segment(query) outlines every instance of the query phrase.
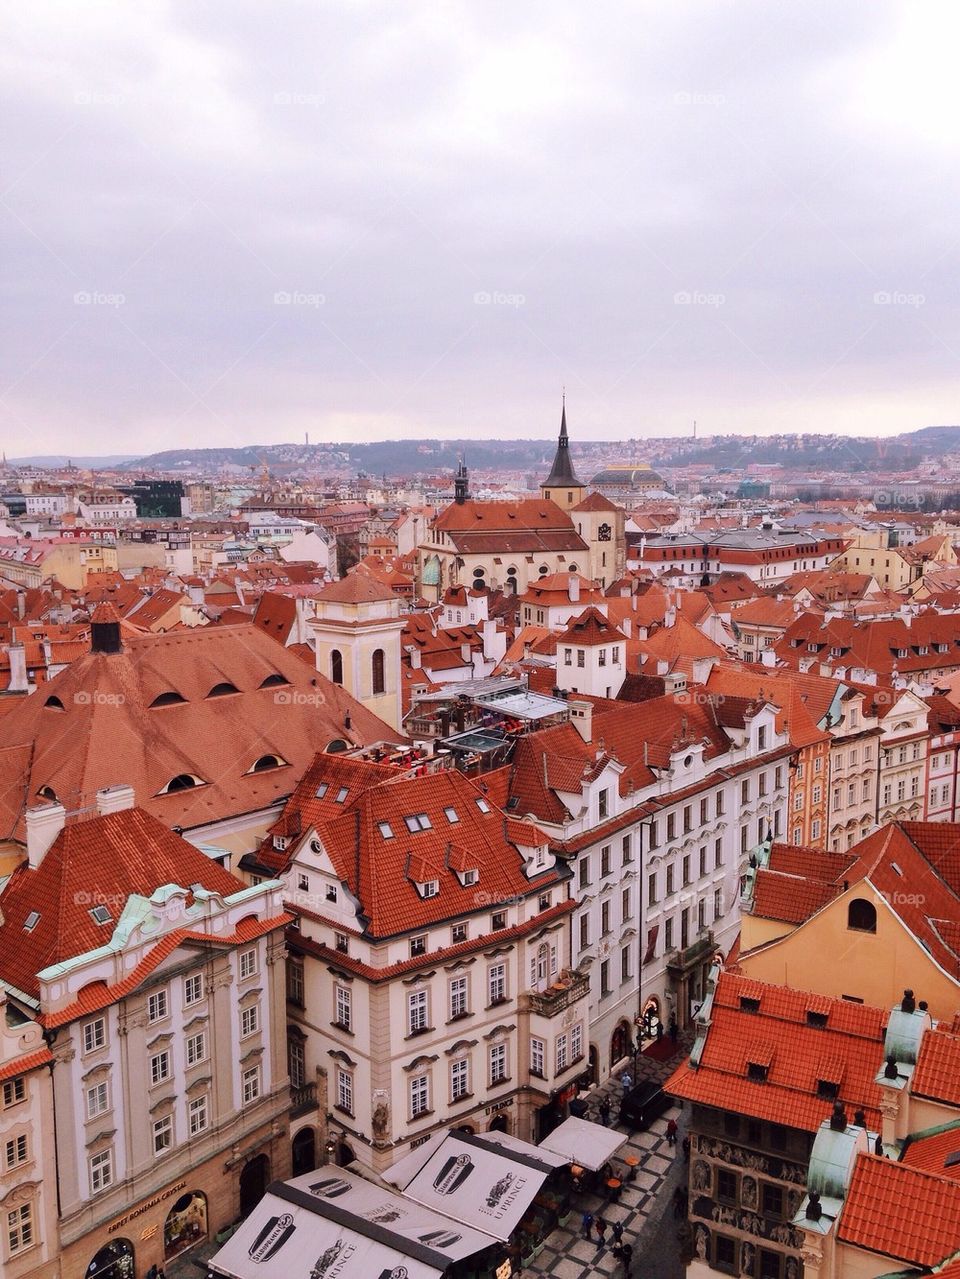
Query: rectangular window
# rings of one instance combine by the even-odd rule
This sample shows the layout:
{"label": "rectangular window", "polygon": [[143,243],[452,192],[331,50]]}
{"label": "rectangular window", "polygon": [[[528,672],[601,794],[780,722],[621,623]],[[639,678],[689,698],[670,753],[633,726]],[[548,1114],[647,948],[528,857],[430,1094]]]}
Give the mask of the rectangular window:
{"label": "rectangular window", "polygon": [[609,875],[611,871],[611,853],[610,846],[604,846],[601,850],[601,868],[600,872],[602,878]]}
{"label": "rectangular window", "polygon": [[611,993],[609,974],[609,961],[604,959],[601,963],[600,974],[601,997],[605,997]]}
{"label": "rectangular window", "polygon": [[190,1137],[196,1136],[207,1129],[208,1123],[208,1100],[206,1094],[191,1100],[188,1105],[188,1121]]}
{"label": "rectangular window", "polygon": [[630,975],[630,949],[628,945],[621,948],[621,981],[625,981],[629,979]]}
{"label": "rectangular window", "polygon": [[184,978],[183,984],[183,1002],[186,1007],[191,1006],[201,1001],[203,997],[203,979],[202,974],[194,974]]}
{"label": "rectangular window", "polygon": [[750,797],[750,788],[749,779],[744,779],[741,783],[741,803],[748,804]]}
{"label": "rectangular window", "polygon": [[666,837],[668,842],[673,841],[676,836],[676,815],[673,813],[667,814]]}
{"label": "rectangular window", "polygon": [[692,828],[692,809],[690,805],[685,805],[682,811],[683,831],[685,834],[691,832]]}
{"label": "rectangular window", "polygon": [[718,887],[714,890],[713,909],[713,914],[715,922],[722,916],[722,888]]}
{"label": "rectangular window", "polygon": [[490,1082],[491,1086],[507,1081],[507,1047],[505,1043],[492,1045],[489,1050]]}
{"label": "rectangular window", "polygon": [[351,1115],[353,1114],[353,1077],[351,1072],[338,1067],[337,1074],[337,1105],[339,1109]]}
{"label": "rectangular window", "polygon": [[164,988],[149,995],[147,1003],[148,1011],[148,1022],[153,1023],[163,1019],[167,1016],[168,1008],[167,992]]}
{"label": "rectangular window", "polygon": [[767,1183],[762,1183],[762,1212],[764,1217],[771,1217],[782,1218],[784,1207],[784,1193],[782,1187]]}
{"label": "rectangular window", "polygon": [[450,1019],[452,1020],[466,1015],[468,1010],[467,1003],[467,976],[461,976],[451,980],[449,989]]}
{"label": "rectangular window", "polygon": [[25,1203],[18,1206],[6,1213],[8,1250],[11,1256],[24,1251],[32,1246],[34,1241],[33,1212],[33,1203]]}
{"label": "rectangular window", "polygon": [[648,876],[648,905],[656,904],[657,898],[657,876],[655,872],[651,872]]}
{"label": "rectangular window", "polygon": [[187,1067],[191,1067],[205,1060],[206,1056],[206,1033],[202,1031],[186,1038],[185,1043],[185,1059]]}
{"label": "rectangular window", "polygon": [[659,823],[654,819],[649,826],[649,849],[652,850],[657,848],[659,844]]}
{"label": "rectangular window", "polygon": [[572,648],[564,648],[564,663],[567,667],[572,665]]}
{"label": "rectangular window", "polygon": [[683,886],[688,886],[691,881],[691,874],[690,855],[684,855],[682,862],[682,882]]}
{"label": "rectangular window", "polygon": [[623,889],[621,895],[621,922],[625,924],[630,920],[632,914],[631,903],[631,891],[629,887]]}
{"label": "rectangular window", "polygon": [[245,980],[255,976],[258,970],[257,959],[257,949],[254,947],[240,952],[239,961],[239,972],[240,980]]}
{"label": "rectangular window", "polygon": [[444,808],[444,812],[449,824],[458,824],[460,819],[456,809],[451,806],[446,806]]}
{"label": "rectangular window", "polygon": [[241,1010],[241,1037],[246,1037],[256,1033],[259,1029],[259,1004],[253,1004]]}
{"label": "rectangular window", "polygon": [[455,1102],[469,1096],[469,1066],[467,1058],[462,1058],[451,1063],[450,1070],[450,1086],[451,1100]]}
{"label": "rectangular window", "polygon": [[669,918],[664,921],[664,947],[665,951],[669,951],[673,949],[673,919]]}
{"label": "rectangular window", "polygon": [[737,1258],[737,1240],[716,1233],[714,1237],[714,1269],[733,1274],[739,1274]]}
{"label": "rectangular window", "polygon": [[488,971],[488,986],[489,1002],[491,1006],[504,1002],[506,998],[506,966],[503,962],[492,965]]}
{"label": "rectangular window", "polygon": [[109,1187],[113,1182],[112,1151],[106,1150],[91,1156],[89,1160],[89,1173],[91,1194],[96,1195]]}
{"label": "rectangular window", "polygon": [[86,1091],[86,1111],[88,1119],[94,1119],[108,1110],[109,1104],[107,1083],[105,1081],[89,1087]]}
{"label": "rectangular window", "polygon": [[304,1003],[304,968],[302,960],[292,957],[287,960],[287,1000],[302,1007]]}
{"label": "rectangular window", "polygon": [[335,988],[335,1024],[345,1030],[352,1030],[352,994],[349,988],[338,984]]}
{"label": "rectangular window", "polygon": [[601,935],[606,935],[610,930],[610,909],[609,902],[606,901],[601,904]]}
{"label": "rectangular window", "polygon": [[26,1094],[25,1081],[23,1077],[17,1077],[13,1079],[5,1081],[3,1085],[3,1101],[4,1109],[24,1101]]}
{"label": "rectangular window", "polygon": [[425,954],[427,950],[427,935],[423,934],[409,938],[409,949],[410,957],[417,957]]}
{"label": "rectangular window", "polygon": [[737,1206],[738,1201],[738,1175],[724,1168],[718,1168],[716,1173],[717,1179],[717,1198],[720,1203]]}
{"label": "rectangular window", "polygon": [[672,895],[674,891],[674,864],[670,863],[666,869],[666,896],[668,897]]}
{"label": "rectangular window", "polygon": [[568,1042],[566,1033],[561,1033],[557,1036],[556,1043],[556,1066],[555,1073],[559,1075],[566,1070],[568,1063]]}
{"label": "rectangular window", "polygon": [[570,1029],[571,1063],[578,1061],[583,1056],[583,1045],[582,1040],[583,1030],[582,1023],[578,1022]]}
{"label": "rectangular window", "polygon": [[160,1156],[172,1147],[173,1124],[172,1116],[165,1116],[153,1122],[153,1141],[154,1155]]}
{"label": "rectangular window", "polygon": [[718,818],[724,815],[724,796],[722,791],[718,791],[716,795],[715,808],[715,814]]}
{"label": "rectangular window", "polygon": [[8,1170],[27,1162],[28,1156],[28,1139],[26,1134],[21,1134],[16,1137],[6,1140],[4,1150],[4,1168]]}
{"label": "rectangular window", "polygon": [[106,1028],[105,1019],[101,1017],[85,1024],[83,1028],[84,1053],[90,1053],[104,1047],[106,1039]]}
{"label": "rectangular window", "polygon": [[624,865],[632,863],[632,843],[630,835],[625,835],[622,839],[622,860]]}
{"label": "rectangular window", "polygon": [[335,948],[338,953],[349,954],[349,940],[347,935],[341,932],[335,932]]}
{"label": "rectangular window", "polygon": [[700,801],[700,825],[703,826],[709,821],[708,810],[708,799],[703,797]]}
{"label": "rectangular window", "polygon": [[491,920],[491,931],[503,931],[507,926],[507,915],[506,911],[498,911],[493,913]]}
{"label": "rectangular window", "polygon": [[244,1071],[242,1077],[242,1089],[243,1105],[250,1105],[259,1098],[261,1093],[261,1075],[260,1066],[256,1065]]}
{"label": "rectangular window", "polygon": [[454,945],[467,941],[468,935],[467,923],[454,923],[451,929],[451,940]]}
{"label": "rectangular window", "polygon": [[585,913],[580,916],[579,925],[579,948],[582,950],[589,946],[589,915]]}
{"label": "rectangular window", "polygon": [[408,1008],[408,1034],[411,1035],[419,1033],[427,1029],[427,991],[415,991],[409,993],[407,998]]}
{"label": "rectangular window", "polygon": [[723,864],[723,854],[722,839],[718,838],[715,842],[714,848],[715,858],[715,868],[721,868]]}
{"label": "rectangular window", "polygon": [[531,1046],[531,1073],[540,1078],[545,1078],[545,1042],[541,1039],[534,1037],[530,1040]]}
{"label": "rectangular window", "polygon": [[707,850],[706,846],[702,846],[699,850],[699,875],[701,878],[707,874]]}
{"label": "rectangular window", "polygon": [[601,820],[606,819],[608,815],[609,799],[609,793],[607,789],[603,789],[599,792],[598,799],[598,813]]}
{"label": "rectangular window", "polygon": [[783,1255],[773,1250],[761,1249],[759,1255],[759,1272],[758,1279],[781,1279]]}
{"label": "rectangular window", "polygon": [[589,856],[583,855],[580,860],[578,867],[578,879],[579,887],[582,889],[589,885]]}
{"label": "rectangular window", "polygon": [[585,668],[585,653],[583,649],[578,649],[576,655],[577,660],[576,664],[578,668]]}
{"label": "rectangular window", "polygon": [[170,1053],[165,1050],[150,1056],[150,1072],[151,1084],[155,1086],[168,1078],[170,1074]]}
{"label": "rectangular window", "polygon": [[417,1075],[409,1080],[410,1108],[411,1119],[414,1119],[426,1113],[429,1109],[429,1081],[427,1075]]}

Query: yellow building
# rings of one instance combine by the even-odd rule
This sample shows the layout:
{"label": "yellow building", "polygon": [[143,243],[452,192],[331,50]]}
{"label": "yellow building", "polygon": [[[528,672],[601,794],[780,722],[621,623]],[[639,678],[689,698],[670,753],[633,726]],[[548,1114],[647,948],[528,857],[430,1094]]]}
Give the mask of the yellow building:
{"label": "yellow building", "polygon": [[744,888],[739,968],[747,975],[769,983],[798,986],[830,996],[881,1007],[890,1005],[906,987],[915,990],[935,1018],[951,1019],[960,1008],[960,886],[955,848],[960,840],[960,824],[899,821],[882,827],[845,854],[775,846],[771,854],[758,849]]}

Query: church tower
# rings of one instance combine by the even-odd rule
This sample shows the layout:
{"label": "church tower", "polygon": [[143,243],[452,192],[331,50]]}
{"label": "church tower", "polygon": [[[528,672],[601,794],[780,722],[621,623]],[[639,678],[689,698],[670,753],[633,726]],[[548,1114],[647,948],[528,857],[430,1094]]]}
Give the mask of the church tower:
{"label": "church tower", "polygon": [[541,497],[546,500],[551,500],[564,511],[569,511],[585,497],[585,487],[575,475],[570,457],[565,410],[565,397],[564,395],[560,431],[556,453],[550,475],[540,485]]}

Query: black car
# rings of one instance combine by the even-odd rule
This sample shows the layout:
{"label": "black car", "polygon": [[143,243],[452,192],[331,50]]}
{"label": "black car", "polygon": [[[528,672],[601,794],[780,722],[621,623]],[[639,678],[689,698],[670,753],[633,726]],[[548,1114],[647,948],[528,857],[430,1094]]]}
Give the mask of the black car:
{"label": "black car", "polygon": [[661,1085],[650,1081],[636,1084],[621,1100],[619,1115],[619,1122],[632,1130],[645,1129],[672,1105],[672,1097],[664,1091]]}

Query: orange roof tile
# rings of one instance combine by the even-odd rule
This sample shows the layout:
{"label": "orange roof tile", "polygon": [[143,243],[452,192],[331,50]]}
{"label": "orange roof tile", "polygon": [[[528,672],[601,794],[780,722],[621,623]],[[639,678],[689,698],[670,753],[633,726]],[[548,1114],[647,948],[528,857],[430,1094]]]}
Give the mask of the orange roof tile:
{"label": "orange roof tile", "polygon": [[838,1238],[868,1251],[929,1268],[960,1251],[960,1184],[876,1155],[860,1155],[856,1162],[844,1205],[837,1224]]}

